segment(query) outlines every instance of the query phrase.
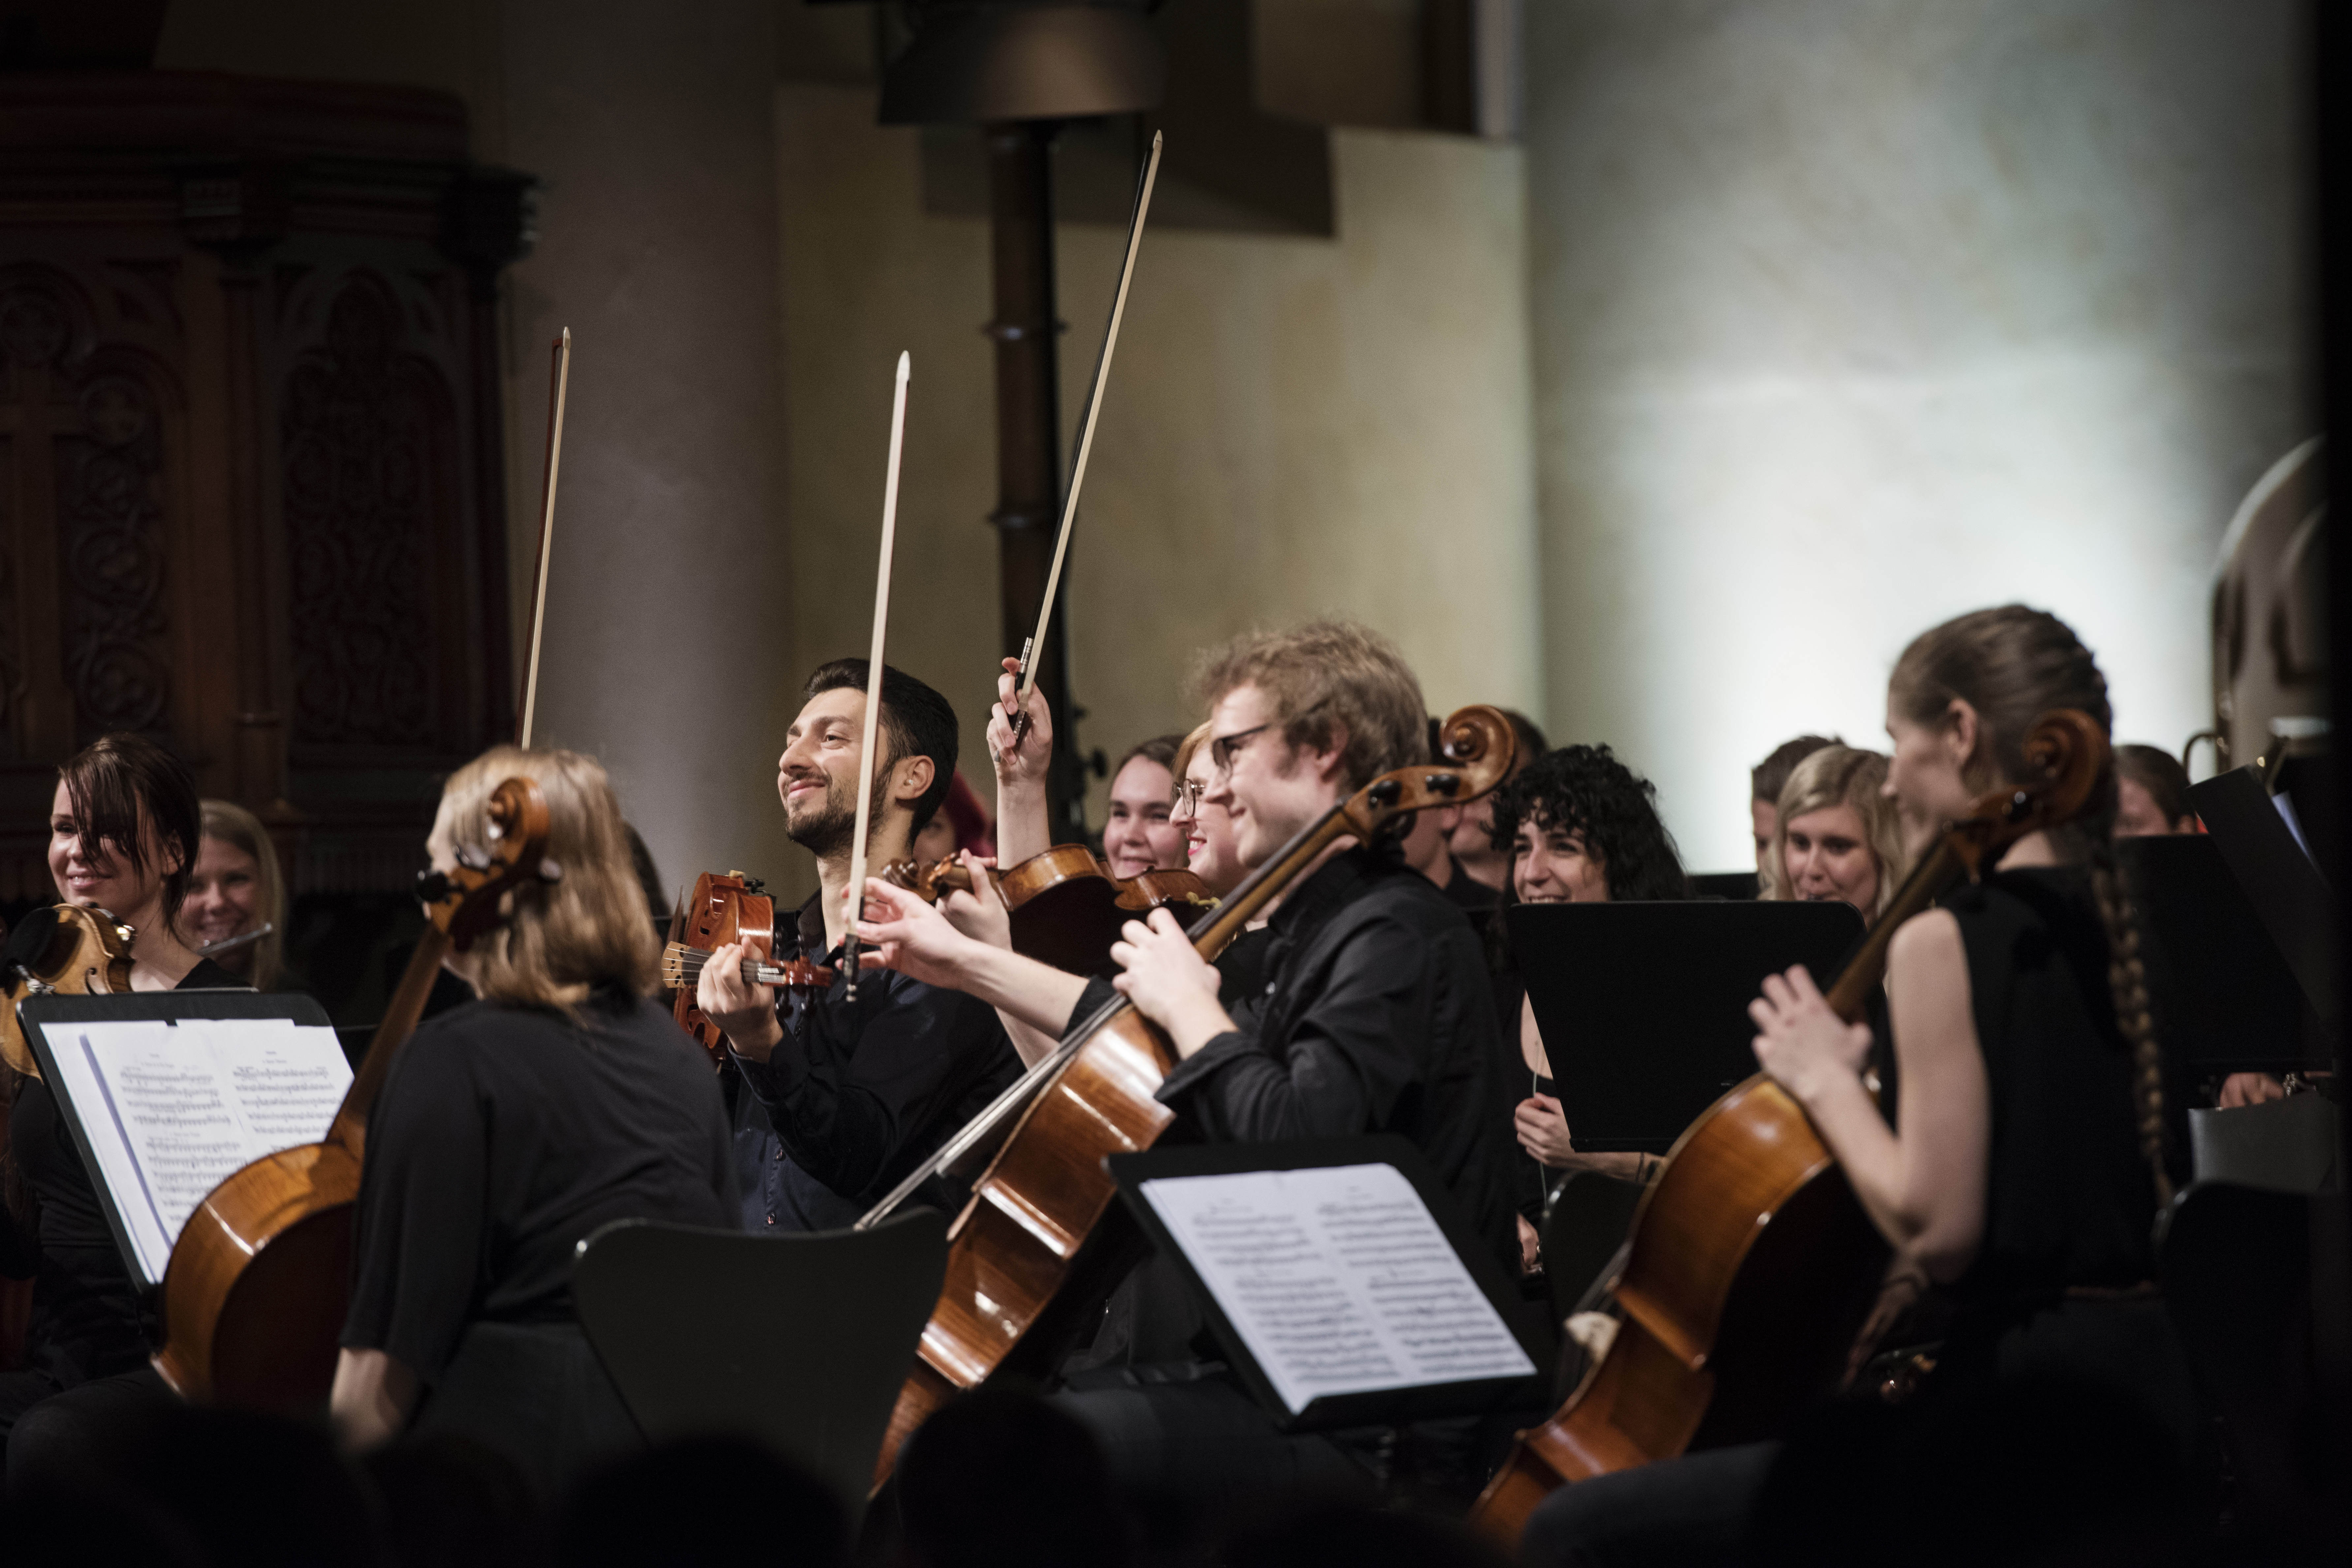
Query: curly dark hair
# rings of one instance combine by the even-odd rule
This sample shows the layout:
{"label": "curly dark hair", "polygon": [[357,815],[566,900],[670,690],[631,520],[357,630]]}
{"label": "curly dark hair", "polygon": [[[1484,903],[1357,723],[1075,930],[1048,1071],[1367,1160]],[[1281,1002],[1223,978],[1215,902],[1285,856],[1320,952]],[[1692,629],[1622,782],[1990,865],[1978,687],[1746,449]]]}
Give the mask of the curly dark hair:
{"label": "curly dark hair", "polygon": [[1654,786],[1627,768],[1606,745],[1592,747],[1578,744],[1549,752],[1532,762],[1496,790],[1491,820],[1492,842],[1507,854],[1521,823],[1531,818],[1548,828],[1562,829],[1581,837],[1589,856],[1598,862],[1612,901],[1677,900],[1690,897],[1689,882],[1671,836],[1657,815]]}

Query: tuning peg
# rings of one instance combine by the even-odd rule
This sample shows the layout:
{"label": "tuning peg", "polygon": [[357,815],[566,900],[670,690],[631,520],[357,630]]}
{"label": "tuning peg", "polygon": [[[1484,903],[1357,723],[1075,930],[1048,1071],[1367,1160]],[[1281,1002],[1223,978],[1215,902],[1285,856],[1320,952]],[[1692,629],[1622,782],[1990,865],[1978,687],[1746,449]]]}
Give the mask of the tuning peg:
{"label": "tuning peg", "polygon": [[541,880],[550,884],[559,883],[562,877],[562,869],[560,864],[552,858],[543,858],[540,863],[538,873]]}

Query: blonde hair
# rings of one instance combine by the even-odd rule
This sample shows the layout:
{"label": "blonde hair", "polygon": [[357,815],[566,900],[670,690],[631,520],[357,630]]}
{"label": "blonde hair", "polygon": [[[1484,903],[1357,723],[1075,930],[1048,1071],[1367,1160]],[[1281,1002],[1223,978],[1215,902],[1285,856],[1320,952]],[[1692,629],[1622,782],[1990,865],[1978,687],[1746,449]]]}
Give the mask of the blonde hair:
{"label": "blonde hair", "polygon": [[488,843],[488,803],[499,784],[520,774],[537,783],[549,808],[550,828],[546,855],[562,867],[561,879],[551,885],[531,880],[510,893],[508,916],[472,946],[475,990],[483,998],[571,1013],[597,988],[617,987],[640,997],[655,990],[660,946],[634,865],[626,829],[604,769],[593,758],[566,750],[528,750],[501,744],[458,770],[446,782],[433,831],[435,846]]}
{"label": "blonde hair", "polygon": [[1341,737],[1340,782],[1351,792],[1382,773],[1428,760],[1428,717],[1417,679],[1391,641],[1362,626],[1338,621],[1317,621],[1286,632],[1248,632],[1202,656],[1191,683],[1192,696],[1205,709],[1243,685],[1256,685],[1273,705],[1288,745],[1322,747]]}
{"label": "blonde hair", "polygon": [[1790,824],[1796,817],[1841,805],[1853,808],[1878,870],[1874,908],[1868,912],[1873,922],[1885,912],[1908,868],[1899,816],[1895,803],[1883,794],[1889,763],[1885,754],[1832,742],[1812,752],[1797,763],[1778,798],[1778,819],[1766,866],[1765,899],[1789,900],[1798,896],[1786,868],[1785,852]]}
{"label": "blonde hair", "polygon": [[207,798],[200,801],[201,837],[216,839],[247,855],[256,862],[260,919],[273,929],[253,944],[249,981],[256,991],[268,992],[285,979],[284,943],[288,900],[280,864],[270,836],[260,820],[246,808],[226,800]]}
{"label": "blonde hair", "polygon": [[1212,722],[1204,721],[1182,737],[1177,745],[1171,763],[1171,797],[1181,791],[1189,771],[1191,762],[1211,737]]}

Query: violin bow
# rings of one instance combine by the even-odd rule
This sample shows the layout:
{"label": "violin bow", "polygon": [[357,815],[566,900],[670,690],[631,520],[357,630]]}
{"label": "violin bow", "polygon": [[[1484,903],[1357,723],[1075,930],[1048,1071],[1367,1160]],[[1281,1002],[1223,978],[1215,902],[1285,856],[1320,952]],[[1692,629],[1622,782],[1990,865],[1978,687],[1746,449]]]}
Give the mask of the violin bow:
{"label": "violin bow", "polygon": [[1026,703],[1035,688],[1038,665],[1056,595],[1098,418],[1102,395],[1118,341],[1126,303],[1161,154],[1161,133],[1155,131],[1150,151],[1139,178],[1118,282],[1104,337],[1091,382],[1059,525],[1057,539],[1035,630],[1024,642],[1020,658],[1021,679],[1014,709],[1009,714],[1016,746],[1031,726]]}
{"label": "violin bow", "polygon": [[543,477],[542,516],[536,572],[527,668],[518,727],[518,745],[527,749],[531,745],[552,538],[552,524],[562,445],[572,338],[567,325],[555,339],[551,350],[550,415]]}
{"label": "violin bow", "polygon": [[902,351],[897,365],[875,604],[866,682],[850,879],[851,909],[845,947],[845,997],[854,1002],[857,994],[860,945],[855,928],[863,912],[869,832],[893,552],[910,367],[910,353]]}

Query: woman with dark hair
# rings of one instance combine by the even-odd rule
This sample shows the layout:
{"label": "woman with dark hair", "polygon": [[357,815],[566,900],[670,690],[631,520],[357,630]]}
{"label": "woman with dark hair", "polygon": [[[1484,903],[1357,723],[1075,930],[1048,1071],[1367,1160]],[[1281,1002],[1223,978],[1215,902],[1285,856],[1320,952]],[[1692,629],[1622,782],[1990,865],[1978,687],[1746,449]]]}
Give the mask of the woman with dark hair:
{"label": "woman with dark hair", "polygon": [[1111,774],[1107,817],[1102,838],[1104,861],[1114,878],[1128,879],[1150,871],[1184,869],[1188,861],[1187,834],[1171,822],[1176,784],[1175,757],[1185,736],[1171,733],[1140,742],[1120,759]]}
{"label": "woman with dark hair", "polygon": [[[66,1463],[95,1413],[171,1398],[149,1366],[149,1324],[58,1103],[41,1079],[5,1072],[9,1100],[0,1253],[37,1263],[30,1323],[21,1367],[0,1374],[0,1437],[7,1440],[11,1473],[23,1474],[39,1452]],[[61,767],[52,808],[47,864],[60,901],[101,910],[132,929],[131,987],[135,991],[236,987],[241,983],[182,942],[174,925],[197,858],[202,830],[198,795],[188,769],[168,752],[140,735],[106,735]],[[100,1382],[110,1385],[78,1400],[72,1392]]]}
{"label": "woman with dark hair", "polygon": [[2115,747],[2119,795],[2116,830],[2117,837],[2168,836],[2200,832],[2198,816],[2190,798],[2189,775],[2179,761],[2160,748],[2128,742]]}
{"label": "woman with dark hair", "polygon": [[[1608,748],[1578,744],[1549,752],[1516,773],[1495,793],[1494,842],[1510,854],[1510,881],[1504,893],[1504,904],[1678,900],[1689,897],[1689,883],[1672,838],[1656,812],[1654,786],[1627,768]],[[1532,1077],[1531,1092],[1514,1110],[1514,1131],[1528,1160],[1522,1165],[1520,1235],[1523,1266],[1531,1272],[1538,1260],[1538,1234],[1553,1182],[1548,1173],[1590,1170],[1636,1180],[1653,1162],[1636,1153],[1583,1153],[1575,1150],[1539,1031],[1508,952],[1505,921],[1490,924],[1490,951],[1504,982],[1497,989],[1505,1020],[1516,1016],[1522,1062]]]}
{"label": "woman with dark hair", "polygon": [[[1840,1020],[1801,967],[1769,979],[1752,1012],[1762,1068],[1803,1106],[1874,1224],[1900,1256],[1950,1289],[1958,1310],[1920,1401],[1928,1415],[1959,1398],[2061,1382],[2136,1405],[2188,1456],[2200,1424],[2188,1371],[2156,1285],[2155,1225],[2173,1195],[2158,1041],[2140,960],[2137,916],[2111,848],[2117,789],[2110,770],[2087,812],[2064,826],[2021,837],[1986,875],[1900,927],[1887,954],[1898,1101],[1892,1125],[1863,1076],[1873,1032]],[[1943,824],[1965,816],[1981,795],[2033,779],[2023,740],[2039,715],[2063,707],[2111,723],[2106,685],[2093,656],[2057,617],[2013,605],[1965,616],[1922,634],[1899,658],[1889,685],[1886,725],[1895,742],[1886,787],[1906,823]],[[1721,1450],[1587,1480],[1555,1493],[1531,1517],[1521,1554],[1527,1563],[1597,1561],[1654,1539],[1667,1518],[1685,1548],[1704,1525],[1728,1548],[1773,1457],[1770,1447]]]}

